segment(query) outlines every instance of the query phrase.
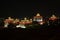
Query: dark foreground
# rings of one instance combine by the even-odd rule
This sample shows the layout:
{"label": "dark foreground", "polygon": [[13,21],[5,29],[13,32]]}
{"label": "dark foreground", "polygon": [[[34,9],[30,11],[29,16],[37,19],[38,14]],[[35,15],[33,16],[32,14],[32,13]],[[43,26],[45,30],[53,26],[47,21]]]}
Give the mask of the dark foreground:
{"label": "dark foreground", "polygon": [[19,29],[15,28],[10,28],[6,29],[8,28],[2,29],[0,29],[0,39],[3,40],[3,39],[6,40],[60,40],[60,27],[58,26],[54,27],[50,26],[52,27],[48,27],[36,29],[30,29],[26,28],[28,29],[24,29],[18,28]]}

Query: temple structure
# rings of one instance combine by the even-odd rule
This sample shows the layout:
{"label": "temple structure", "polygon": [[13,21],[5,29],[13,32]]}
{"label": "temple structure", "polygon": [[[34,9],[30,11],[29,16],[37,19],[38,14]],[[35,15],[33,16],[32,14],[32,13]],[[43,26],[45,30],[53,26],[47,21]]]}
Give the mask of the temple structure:
{"label": "temple structure", "polygon": [[30,20],[25,17],[23,21],[22,19],[20,22],[20,24],[28,24],[32,23],[32,19],[30,19]]}
{"label": "temple structure", "polygon": [[9,19],[5,19],[4,22],[5,23],[6,22],[11,23],[15,20],[13,18],[9,17],[7,18]]}
{"label": "temple structure", "polygon": [[49,19],[49,20],[53,20],[53,21],[59,18],[54,15],[52,15]]}
{"label": "temple structure", "polygon": [[34,15],[33,21],[35,21],[39,22],[43,21],[43,18],[38,12],[35,17]]}
{"label": "temple structure", "polygon": [[18,19],[16,19],[12,22],[15,24],[19,24],[20,20]]}
{"label": "temple structure", "polygon": [[14,21],[14,19],[10,17],[7,18],[9,19],[5,19],[4,22],[4,27],[8,27],[8,25]]}

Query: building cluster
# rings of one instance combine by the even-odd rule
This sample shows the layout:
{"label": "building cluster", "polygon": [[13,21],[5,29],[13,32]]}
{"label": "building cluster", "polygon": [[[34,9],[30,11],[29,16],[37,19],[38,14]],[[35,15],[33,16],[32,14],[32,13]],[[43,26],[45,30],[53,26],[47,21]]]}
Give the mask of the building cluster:
{"label": "building cluster", "polygon": [[[21,19],[16,19],[9,17],[8,18],[4,20],[4,27],[8,27],[9,24],[15,24],[18,29],[18,27],[25,28],[26,28],[25,25],[31,24],[35,21],[36,22],[38,22],[38,24],[42,25],[47,22],[46,21],[44,18],[42,18],[44,17],[39,14],[41,13],[37,13],[33,18],[29,19],[26,18],[26,16],[23,20]],[[50,20],[54,21],[58,19],[59,18],[54,15],[53,15],[49,18],[47,19]]]}

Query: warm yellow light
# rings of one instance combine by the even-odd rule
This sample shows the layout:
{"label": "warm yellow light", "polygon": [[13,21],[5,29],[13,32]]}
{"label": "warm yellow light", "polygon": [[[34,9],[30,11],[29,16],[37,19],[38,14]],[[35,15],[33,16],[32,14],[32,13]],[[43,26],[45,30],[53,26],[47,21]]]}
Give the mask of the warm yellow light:
{"label": "warm yellow light", "polygon": [[53,14],[51,18],[58,18],[54,15]]}
{"label": "warm yellow light", "polygon": [[11,19],[11,17],[8,17],[8,19]]}
{"label": "warm yellow light", "polygon": [[38,12],[36,16],[40,16],[40,14]]}
{"label": "warm yellow light", "polygon": [[9,23],[5,23],[4,26],[6,29],[8,27]]}
{"label": "warm yellow light", "polygon": [[32,19],[29,20],[32,21]]}
{"label": "warm yellow light", "polygon": [[17,25],[16,28],[20,28],[18,27],[22,28],[26,28],[25,25]]}
{"label": "warm yellow light", "polygon": [[29,22],[29,20],[25,20],[28,22]]}
{"label": "warm yellow light", "polygon": [[24,19],[25,20],[27,20],[26,16]]}
{"label": "warm yellow light", "polygon": [[40,25],[43,25],[45,23],[41,22]]}
{"label": "warm yellow light", "polygon": [[19,22],[19,19],[15,19],[15,22]]}
{"label": "warm yellow light", "polygon": [[8,20],[13,21],[14,19],[10,17],[8,17]]}

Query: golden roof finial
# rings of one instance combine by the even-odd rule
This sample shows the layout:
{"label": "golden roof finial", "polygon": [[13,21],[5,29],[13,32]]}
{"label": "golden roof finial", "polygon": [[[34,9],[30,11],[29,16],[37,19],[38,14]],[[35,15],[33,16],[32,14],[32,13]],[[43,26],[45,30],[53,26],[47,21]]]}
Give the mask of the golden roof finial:
{"label": "golden roof finial", "polygon": [[38,12],[36,16],[40,16],[40,14]]}

